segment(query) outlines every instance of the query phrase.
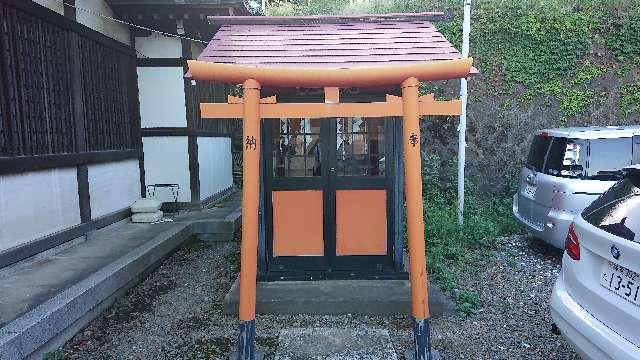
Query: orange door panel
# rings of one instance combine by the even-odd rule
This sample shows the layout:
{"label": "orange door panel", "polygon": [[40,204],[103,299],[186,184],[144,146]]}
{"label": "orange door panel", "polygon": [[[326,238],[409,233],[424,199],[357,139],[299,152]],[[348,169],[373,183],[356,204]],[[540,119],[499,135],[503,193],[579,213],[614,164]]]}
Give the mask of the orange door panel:
{"label": "orange door panel", "polygon": [[310,190],[308,191],[274,191],[272,194],[273,216],[273,256],[324,256],[323,219],[323,192],[319,190]]}
{"label": "orange door panel", "polygon": [[340,256],[351,255],[387,255],[387,231],[386,190],[337,190],[336,195],[336,254]]}

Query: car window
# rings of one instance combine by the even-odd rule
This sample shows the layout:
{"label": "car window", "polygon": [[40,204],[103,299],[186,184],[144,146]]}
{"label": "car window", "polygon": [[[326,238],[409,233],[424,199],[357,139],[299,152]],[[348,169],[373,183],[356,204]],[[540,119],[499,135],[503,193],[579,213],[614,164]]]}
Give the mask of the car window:
{"label": "car window", "polygon": [[582,214],[583,218],[589,223],[602,229],[612,234],[631,241],[638,241],[637,234],[640,234],[640,177],[636,176],[621,180],[584,210]]}
{"label": "car window", "polygon": [[615,172],[633,163],[632,138],[624,138],[596,139],[588,140],[549,136],[544,134],[534,136],[528,156],[526,166],[531,170],[555,176],[569,178],[608,180],[618,180]]}
{"label": "car window", "polygon": [[552,140],[552,137],[544,135],[535,135],[530,148],[527,160],[526,166],[530,169],[542,173],[546,155]]}
{"label": "car window", "polygon": [[593,139],[589,141],[589,146],[590,150],[588,171],[586,175],[592,177],[596,176],[602,172],[609,172],[619,170],[632,164],[632,138],[628,137],[626,138],[598,139]]}
{"label": "car window", "polygon": [[640,164],[640,135],[637,135],[633,137],[633,149],[632,154],[633,152],[633,158],[632,160],[633,164]]}
{"label": "car window", "polygon": [[564,177],[577,178],[583,177],[585,171],[588,147],[586,141],[578,139],[560,138],[554,138],[550,147],[545,165],[544,173],[552,175]]}

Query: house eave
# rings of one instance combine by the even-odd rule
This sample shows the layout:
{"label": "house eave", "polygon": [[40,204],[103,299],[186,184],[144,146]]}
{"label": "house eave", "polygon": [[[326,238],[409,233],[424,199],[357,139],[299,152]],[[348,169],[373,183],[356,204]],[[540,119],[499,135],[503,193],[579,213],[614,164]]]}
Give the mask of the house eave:
{"label": "house eave", "polygon": [[241,0],[216,0],[218,1],[192,0],[177,1],[175,0],[107,0],[107,2],[116,14],[126,14],[129,16],[133,12],[143,15],[151,16],[155,13],[168,11],[180,13],[197,12],[203,12],[206,16],[213,15],[225,16],[230,15],[243,15],[247,16],[252,15],[245,2]]}

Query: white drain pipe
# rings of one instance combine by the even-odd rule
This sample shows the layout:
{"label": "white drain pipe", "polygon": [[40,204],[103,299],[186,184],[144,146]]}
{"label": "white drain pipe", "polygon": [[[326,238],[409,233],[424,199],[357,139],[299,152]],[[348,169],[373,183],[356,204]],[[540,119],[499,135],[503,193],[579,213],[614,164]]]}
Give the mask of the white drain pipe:
{"label": "white drain pipe", "polygon": [[[458,130],[459,134],[458,155],[458,221],[459,225],[463,225],[464,221],[464,203],[465,191],[464,187],[465,181],[466,144],[467,100],[468,94],[467,79],[462,77],[461,82],[460,98],[462,103],[462,108]],[[463,33],[462,56],[464,58],[469,57],[469,46],[471,0],[464,0],[464,6]]]}

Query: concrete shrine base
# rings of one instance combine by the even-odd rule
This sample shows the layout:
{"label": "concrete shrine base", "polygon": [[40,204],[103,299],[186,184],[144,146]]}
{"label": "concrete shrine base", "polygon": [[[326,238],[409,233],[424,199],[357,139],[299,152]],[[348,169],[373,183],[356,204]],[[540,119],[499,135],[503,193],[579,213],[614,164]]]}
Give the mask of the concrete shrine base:
{"label": "concrete shrine base", "polygon": [[[411,314],[411,302],[410,285],[408,280],[320,280],[316,281],[291,281],[257,282],[257,295],[256,312],[260,314],[321,314],[332,315],[349,314],[382,315]],[[441,292],[436,286],[429,284],[429,301],[431,317],[437,317],[456,313],[456,307],[452,300]],[[239,302],[239,282],[238,278],[224,298],[224,313],[229,314],[237,314]]]}

